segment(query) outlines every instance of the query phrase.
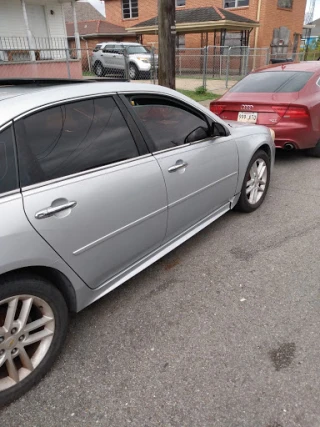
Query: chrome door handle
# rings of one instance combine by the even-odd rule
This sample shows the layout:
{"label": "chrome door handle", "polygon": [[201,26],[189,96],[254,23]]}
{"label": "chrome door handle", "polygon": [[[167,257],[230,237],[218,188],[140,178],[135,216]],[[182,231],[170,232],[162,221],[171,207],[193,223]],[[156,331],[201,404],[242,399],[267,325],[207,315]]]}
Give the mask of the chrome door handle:
{"label": "chrome door handle", "polygon": [[77,203],[76,201],[72,201],[58,206],[53,207],[49,207],[40,211],[39,211],[35,214],[35,218],[38,219],[43,219],[52,216],[57,213],[61,212],[68,209],[71,209],[77,205]]}
{"label": "chrome door handle", "polygon": [[168,172],[171,173],[183,168],[187,167],[188,165],[188,163],[184,162],[183,163],[179,163],[172,166],[168,168]]}

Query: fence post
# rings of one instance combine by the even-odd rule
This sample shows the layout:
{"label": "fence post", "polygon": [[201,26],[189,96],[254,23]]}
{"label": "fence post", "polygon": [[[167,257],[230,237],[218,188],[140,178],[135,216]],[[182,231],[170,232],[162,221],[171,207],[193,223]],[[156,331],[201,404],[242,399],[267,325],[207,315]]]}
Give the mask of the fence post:
{"label": "fence post", "polygon": [[266,65],[269,65],[270,63],[270,50],[271,49],[267,48],[266,61]]}
{"label": "fence post", "polygon": [[66,61],[68,76],[69,79],[71,79],[70,65],[69,58],[69,53],[68,49],[65,49]]}
{"label": "fence post", "polygon": [[151,83],[156,84],[156,74],[155,57],[155,53],[154,51],[155,49],[153,45],[151,48],[151,62],[152,60],[151,69]]}
{"label": "fence post", "polygon": [[91,66],[91,61],[88,47],[86,50],[87,54],[87,58],[88,66],[89,73],[93,72],[92,71]]}
{"label": "fence post", "polygon": [[[246,51],[245,64],[244,75],[246,76],[248,73],[249,58],[250,54],[250,48],[251,47],[247,46]],[[256,55],[256,52],[253,54]]]}
{"label": "fence post", "polygon": [[203,71],[203,88],[206,89],[207,83],[207,59],[208,55],[207,46],[205,46],[204,49],[204,54]]}
{"label": "fence post", "polygon": [[125,79],[128,80],[130,79],[129,72],[129,59],[127,51],[127,49],[125,46],[124,51],[124,60],[125,64],[123,65],[125,65],[124,74]]}
{"label": "fence post", "polygon": [[229,76],[230,62],[230,58],[231,48],[233,47],[229,47],[228,50],[227,60],[226,77],[226,88],[228,88]]}

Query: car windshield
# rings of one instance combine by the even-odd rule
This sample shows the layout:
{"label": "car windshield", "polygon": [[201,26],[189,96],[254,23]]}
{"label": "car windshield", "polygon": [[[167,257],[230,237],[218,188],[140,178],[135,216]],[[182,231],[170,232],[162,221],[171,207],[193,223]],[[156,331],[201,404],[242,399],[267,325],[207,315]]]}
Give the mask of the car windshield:
{"label": "car windshield", "polygon": [[256,92],[263,93],[284,93],[297,92],[302,89],[313,74],[312,72],[296,71],[269,71],[265,72],[261,72],[250,74],[233,87],[229,92],[247,93],[251,92],[252,93]]}
{"label": "car windshield", "polygon": [[143,46],[125,46],[127,49],[128,54],[142,54],[149,53],[149,51]]}

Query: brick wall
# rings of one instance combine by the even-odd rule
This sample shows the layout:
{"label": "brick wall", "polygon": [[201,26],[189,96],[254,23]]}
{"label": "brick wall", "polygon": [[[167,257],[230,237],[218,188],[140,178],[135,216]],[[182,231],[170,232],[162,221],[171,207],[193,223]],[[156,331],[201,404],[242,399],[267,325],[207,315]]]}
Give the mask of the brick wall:
{"label": "brick wall", "polygon": [[[272,40],[273,29],[282,26],[287,26],[291,31],[290,40],[293,42],[294,33],[302,33],[303,22],[306,4],[307,0],[293,0],[293,10],[279,9],[277,6],[278,0],[262,0],[260,18],[260,24],[258,43],[258,47],[269,47]],[[157,15],[157,0],[138,0],[139,10],[139,17],[131,19],[122,19],[122,0],[105,0],[106,14],[106,19],[113,23],[127,28],[140,23]],[[246,7],[228,9],[231,11],[247,18],[256,20],[259,0],[250,0],[250,5]],[[186,6],[177,8],[177,10],[212,6],[223,7],[223,0],[186,0]],[[186,48],[193,48],[200,47],[201,43],[201,34],[188,34],[186,37]],[[157,43],[157,36],[144,35],[143,40],[144,44]],[[254,29],[250,36],[250,45],[253,46],[256,32]],[[209,44],[213,44],[213,34],[209,34]]]}
{"label": "brick wall", "polygon": [[281,26],[285,26],[291,30],[290,35],[290,40],[293,44],[294,32],[302,34],[304,16],[306,5],[306,0],[294,0],[292,10],[281,9],[277,7],[277,0],[268,0],[264,5],[261,12],[261,24],[259,32],[259,47],[270,46],[273,34],[273,29]]}

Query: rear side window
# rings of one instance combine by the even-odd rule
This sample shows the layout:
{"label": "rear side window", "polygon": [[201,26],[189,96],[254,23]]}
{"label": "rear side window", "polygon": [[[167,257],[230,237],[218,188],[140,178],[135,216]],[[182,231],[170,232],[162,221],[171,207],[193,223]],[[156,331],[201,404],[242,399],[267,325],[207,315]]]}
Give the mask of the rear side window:
{"label": "rear side window", "polygon": [[93,51],[96,52],[100,50],[102,46],[103,45],[99,44],[97,45],[96,45]]}
{"label": "rear side window", "polygon": [[261,72],[250,74],[233,87],[229,92],[247,93],[251,92],[252,93],[256,92],[261,93],[288,93],[301,91],[313,74],[313,72],[271,71],[269,72]]}
{"label": "rear side window", "polygon": [[130,131],[120,111],[112,98],[99,98],[92,100],[88,100],[66,104],[36,113],[19,121],[16,129],[21,181],[23,187],[43,181],[46,181],[132,158],[138,156],[138,151]]}
{"label": "rear side window", "polygon": [[2,194],[14,190],[18,188],[18,184],[16,163],[14,149],[13,133],[11,126],[0,132],[0,193]]}

